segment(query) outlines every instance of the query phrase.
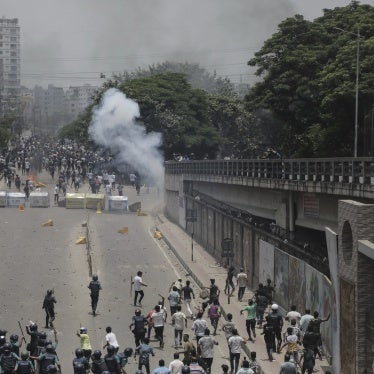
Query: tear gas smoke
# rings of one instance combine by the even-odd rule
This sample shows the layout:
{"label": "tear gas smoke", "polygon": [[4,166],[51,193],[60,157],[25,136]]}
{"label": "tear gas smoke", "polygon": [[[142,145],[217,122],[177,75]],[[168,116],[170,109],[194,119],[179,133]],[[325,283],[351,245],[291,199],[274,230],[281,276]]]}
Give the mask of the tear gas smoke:
{"label": "tear gas smoke", "polygon": [[92,120],[89,129],[89,133],[93,140],[99,145],[109,148],[114,154],[116,163],[126,163],[139,173],[142,182],[151,183],[156,184],[160,189],[163,185],[164,174],[163,159],[159,148],[162,143],[162,137],[160,133],[153,132],[147,133],[144,125],[138,123],[136,119],[140,117],[139,105],[117,89],[111,88],[105,92],[99,105],[94,108]]}

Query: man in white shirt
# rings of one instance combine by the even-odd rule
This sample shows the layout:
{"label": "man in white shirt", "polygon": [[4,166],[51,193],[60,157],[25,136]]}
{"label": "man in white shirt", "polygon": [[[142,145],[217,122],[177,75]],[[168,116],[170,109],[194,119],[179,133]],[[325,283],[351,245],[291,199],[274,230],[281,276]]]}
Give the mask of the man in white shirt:
{"label": "man in white shirt", "polygon": [[160,305],[156,305],[155,308],[155,313],[152,314],[151,317],[153,320],[154,328],[156,336],[156,339],[159,340],[160,348],[163,348],[164,346],[163,333],[164,329],[165,315],[164,309],[160,309]]}
{"label": "man in white shirt", "polygon": [[240,268],[240,272],[237,275],[238,296],[238,301],[240,301],[241,302],[243,298],[247,284],[247,282],[248,278],[246,273],[245,273],[243,268]]}
{"label": "man in white shirt", "polygon": [[181,305],[177,305],[177,311],[172,316],[172,323],[174,324],[175,332],[174,336],[175,348],[182,345],[182,339],[184,327],[188,328],[187,327],[187,320],[186,316],[181,310]]}
{"label": "man in white shirt", "polygon": [[174,360],[170,362],[169,367],[171,374],[182,374],[182,369],[184,365],[182,361],[179,358],[179,353],[174,353]]}
{"label": "man in white shirt", "polygon": [[305,312],[305,314],[301,317],[300,324],[301,335],[303,336],[307,330],[308,326],[310,321],[314,318],[312,314],[311,316],[311,312],[310,309],[306,309]]}
{"label": "man in white shirt", "polygon": [[296,306],[292,304],[291,309],[287,314],[285,318],[286,320],[290,322],[292,320],[296,320],[297,324],[298,327],[301,319],[301,316],[299,312],[296,311]]}
{"label": "man in white shirt", "polygon": [[110,345],[114,347],[115,349],[115,353],[117,353],[119,349],[119,345],[115,335],[112,331],[111,327],[109,326],[105,328],[107,333],[105,339],[106,339],[106,343],[103,347],[103,349],[108,346]]}
{"label": "man in white shirt", "polygon": [[199,340],[199,339],[204,336],[205,329],[207,328],[207,324],[206,320],[203,319],[203,314],[202,312],[198,312],[197,316],[191,328],[195,333],[197,344]]}
{"label": "man in white shirt", "polygon": [[232,332],[232,336],[229,338],[228,343],[230,350],[230,360],[231,372],[237,373],[238,369],[239,363],[242,345],[242,344],[246,344],[246,342],[238,333],[237,329],[233,329]]}
{"label": "man in white shirt", "polygon": [[[142,290],[142,286],[147,286],[147,284],[143,283],[142,280],[142,272],[140,271],[138,271],[132,282],[132,283],[134,286],[135,295],[134,298],[134,306],[142,306],[141,303],[142,300],[144,296],[144,291]],[[140,295],[139,301],[138,299],[138,295]],[[138,305],[137,303],[138,301]]]}

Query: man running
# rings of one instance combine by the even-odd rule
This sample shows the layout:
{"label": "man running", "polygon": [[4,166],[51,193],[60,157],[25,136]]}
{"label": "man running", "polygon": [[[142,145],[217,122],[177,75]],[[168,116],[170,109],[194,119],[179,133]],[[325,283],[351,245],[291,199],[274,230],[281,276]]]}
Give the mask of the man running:
{"label": "man running", "polygon": [[[141,302],[144,297],[144,292],[142,289],[143,285],[145,287],[147,287],[147,284],[143,283],[142,278],[142,271],[138,271],[136,276],[133,279],[132,283],[134,286],[135,295],[134,298],[134,306],[142,306]],[[139,299],[138,301],[138,297],[140,295]]]}

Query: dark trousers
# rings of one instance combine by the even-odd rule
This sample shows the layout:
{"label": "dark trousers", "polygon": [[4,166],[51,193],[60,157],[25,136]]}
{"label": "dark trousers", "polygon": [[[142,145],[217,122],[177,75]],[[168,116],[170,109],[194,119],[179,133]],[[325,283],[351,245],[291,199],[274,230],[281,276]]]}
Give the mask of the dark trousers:
{"label": "dark trousers", "polygon": [[242,299],[244,295],[246,287],[239,287],[238,294],[238,300],[241,301],[242,301]]}
{"label": "dark trousers", "polygon": [[91,303],[92,311],[95,312],[96,312],[99,296],[100,295],[92,295],[91,293]]}
{"label": "dark trousers", "polygon": [[232,370],[235,374],[238,370],[240,356],[240,353],[232,353],[230,350],[230,364],[231,372]]}
{"label": "dark trousers", "polygon": [[256,337],[255,328],[256,323],[256,319],[247,319],[246,322],[246,328],[248,335],[249,339],[251,339],[251,330],[253,334],[253,337]]}
{"label": "dark trousers", "polygon": [[[141,302],[144,296],[144,291],[142,290],[138,291],[135,291],[134,302],[134,306],[138,305],[137,304],[137,301],[140,305],[141,303]],[[140,295],[140,297],[138,301],[137,298],[138,300],[138,295]]]}
{"label": "dark trousers", "polygon": [[137,347],[141,344],[139,343],[144,343],[145,333],[145,332],[143,333],[136,333],[134,334],[135,342],[135,346]]}
{"label": "dark trousers", "polygon": [[46,328],[49,327],[49,321],[50,321],[52,325],[53,320],[54,322],[55,316],[54,309],[46,309],[46,322],[45,326]]}
{"label": "dark trousers", "polygon": [[160,346],[163,342],[163,336],[164,326],[157,326],[159,327],[154,326],[155,333],[156,335],[156,339],[159,340],[160,344]]}
{"label": "dark trousers", "polygon": [[149,362],[145,363],[140,363],[139,361],[138,368],[140,370],[142,370],[142,366],[144,365],[146,369],[146,373],[149,374],[150,374],[150,366]]}
{"label": "dark trousers", "polygon": [[211,367],[212,365],[213,359],[212,357],[210,358],[203,358],[204,364],[205,362],[206,373],[209,374],[211,373]]}

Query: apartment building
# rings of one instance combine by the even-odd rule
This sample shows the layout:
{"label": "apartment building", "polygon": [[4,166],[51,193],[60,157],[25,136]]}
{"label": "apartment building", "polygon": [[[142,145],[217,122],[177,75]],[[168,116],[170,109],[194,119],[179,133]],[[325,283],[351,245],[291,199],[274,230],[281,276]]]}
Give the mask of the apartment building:
{"label": "apartment building", "polygon": [[17,18],[9,19],[2,17],[0,20],[0,117],[18,116],[19,111],[20,76],[20,28]]}

